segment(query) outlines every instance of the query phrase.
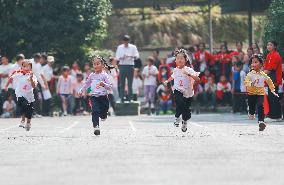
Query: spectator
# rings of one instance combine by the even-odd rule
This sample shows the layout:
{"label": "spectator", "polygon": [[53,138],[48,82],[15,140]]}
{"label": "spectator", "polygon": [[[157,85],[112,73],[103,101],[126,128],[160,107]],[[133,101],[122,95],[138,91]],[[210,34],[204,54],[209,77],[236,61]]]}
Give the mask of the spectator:
{"label": "spectator", "polygon": [[214,75],[210,73],[209,69],[206,69],[203,76],[201,78],[201,82],[200,82],[203,87],[204,87],[207,82],[208,82],[208,78],[212,77],[214,80]]}
{"label": "spectator", "polygon": [[83,86],[84,82],[83,81],[83,74],[81,73],[77,73],[76,77],[76,81],[72,84],[73,95],[75,99],[75,104],[73,112],[75,115],[79,115],[83,113],[85,114],[85,106],[86,108],[84,98],[83,96],[78,96],[79,89],[80,90]]}
{"label": "spectator", "polygon": [[231,52],[230,54],[232,58],[232,56],[237,56],[241,53],[243,53],[242,49],[243,51],[243,43],[241,41],[237,41],[239,42],[236,42],[236,50]]}
{"label": "spectator", "polygon": [[[269,41],[267,44],[267,49],[269,52],[266,58],[264,65],[264,72],[270,77],[274,84],[275,88],[275,92],[278,93],[279,89],[279,85],[283,84],[282,83],[282,62],[283,62],[281,57],[277,50],[277,43],[274,41]],[[272,94],[270,90],[268,90],[268,98],[269,106],[270,110],[268,114],[269,118],[278,120],[282,119],[282,117],[280,99]]]}
{"label": "spectator", "polygon": [[245,54],[243,60],[242,63],[243,61],[243,66],[242,70],[247,74],[249,71],[249,57],[246,53],[246,56]]}
{"label": "spectator", "polygon": [[216,93],[217,97],[216,95],[218,101],[222,103],[220,104],[226,105],[230,105],[231,103],[232,94],[231,93],[231,86],[230,81],[229,83],[224,75],[223,74],[220,78],[220,80],[217,85],[217,89]]}
{"label": "spectator", "polygon": [[70,72],[71,76],[72,77],[74,78],[72,79],[76,79],[76,77],[78,73],[82,73],[82,71],[80,69],[77,61],[76,61],[72,64],[72,68]]}
{"label": "spectator", "polygon": [[163,84],[163,82],[167,79],[165,78],[161,78],[162,82],[158,87],[156,91],[156,92],[158,96],[160,109],[165,115],[172,107],[172,95],[171,90],[168,86]]}
{"label": "spectator", "polygon": [[253,48],[250,46],[249,46],[247,50],[247,54],[249,58],[249,59],[253,56],[254,52]]}
{"label": "spectator", "polygon": [[254,43],[252,44],[253,54],[259,54],[260,53],[260,49],[257,43]]}
{"label": "spectator", "polygon": [[137,68],[135,68],[134,71],[134,75],[132,87],[134,95],[133,93],[133,100],[136,101],[137,101],[138,96],[141,94],[141,90],[143,86],[142,76],[141,78],[140,74],[140,70]]}
{"label": "spectator", "polygon": [[[226,45],[222,45],[221,48],[221,52],[217,55],[216,59],[219,65],[220,75],[226,75],[224,76],[228,79],[230,79],[231,71],[231,58]],[[219,79],[219,76],[217,76],[217,79]]]}
{"label": "spectator", "polygon": [[48,89],[44,90],[43,91],[43,115],[46,116],[51,116],[50,110],[51,106],[51,95],[50,91],[51,87],[51,82],[54,77],[53,74],[53,69],[52,65],[54,64],[54,57],[52,56],[48,56],[47,59],[47,64],[44,65],[42,69],[43,69],[43,73],[45,77],[46,81],[48,85]]}
{"label": "spectator", "polygon": [[85,63],[84,67],[84,71],[83,76],[84,80],[86,80],[88,76],[92,73],[91,67],[89,63]]}
{"label": "spectator", "polygon": [[210,77],[209,76],[208,81],[205,85],[204,91],[205,89],[204,96],[204,102],[208,103],[209,106],[214,110],[216,110],[216,88],[217,88],[212,77]]}
{"label": "spectator", "polygon": [[126,78],[128,82],[128,100],[130,101],[132,97],[132,86],[133,80],[134,60],[140,57],[137,49],[135,45],[129,43],[130,41],[130,37],[126,34],[123,38],[123,44],[119,45],[116,52],[116,59],[119,60],[119,68],[120,74],[119,72],[120,86],[120,95],[122,104],[124,101],[125,93],[124,86],[125,88]]}
{"label": "spectator", "polygon": [[246,73],[242,70],[243,64],[241,61],[238,61],[234,67],[235,68],[233,74],[232,88],[233,98],[233,111],[234,113],[239,112],[246,112],[245,94],[246,90],[245,86],[244,85],[244,81],[246,77]]}
{"label": "spectator", "polygon": [[200,64],[197,65],[199,66],[199,70],[197,71],[199,71],[203,74],[204,73],[206,69],[210,67],[210,69],[212,65],[213,67],[214,61],[211,55],[208,51],[205,50],[205,43],[201,43],[199,46],[199,50],[195,52],[194,56],[196,61]]}
{"label": "spectator", "polygon": [[200,113],[200,105],[204,104],[203,103],[203,88],[201,84],[199,83],[194,83],[194,94],[193,99],[194,99],[193,103],[194,109],[197,115],[198,114]]}
{"label": "spectator", "polygon": [[[2,56],[1,59],[0,71],[0,78],[1,82],[0,87],[0,105],[7,99],[8,92],[5,91],[5,87],[8,81],[10,71],[12,67],[12,66],[9,62],[9,60],[7,56]],[[0,114],[2,114],[2,105],[0,108]],[[11,94],[11,89],[10,92]]]}
{"label": "spectator", "polygon": [[4,118],[10,118],[14,117],[16,108],[16,104],[14,100],[13,101],[13,96],[11,95],[10,94],[5,102],[4,101],[3,108],[3,113],[1,117]]}
{"label": "spectator", "polygon": [[147,62],[147,66],[144,67],[142,74],[144,78],[144,94],[146,102],[146,106],[144,107],[147,107],[151,109],[154,109],[155,107],[155,92],[157,84],[156,80],[158,72],[157,68],[153,65],[154,63],[154,58],[152,57],[148,57]]}
{"label": "spectator", "polygon": [[169,66],[166,62],[166,58],[161,58],[160,62],[160,66],[158,68],[159,73],[158,74],[158,80],[160,83],[162,78],[167,79],[170,77],[171,70]]}
{"label": "spectator", "polygon": [[115,57],[111,57],[110,60],[111,64],[115,67],[110,70],[110,75],[112,78],[111,82],[112,84],[112,89],[115,103],[117,101],[119,97],[118,88],[118,84],[119,72],[117,64],[117,61]]}
{"label": "spectator", "polygon": [[[62,105],[63,113],[64,116],[67,116],[67,112],[67,108],[70,103],[70,99],[72,92],[73,94],[72,85],[72,79],[70,75],[69,76],[70,70],[71,69],[67,66],[64,66],[62,70],[62,75],[59,77],[57,87],[57,91],[56,91],[59,96],[60,96]],[[70,110],[68,113],[71,113]]]}

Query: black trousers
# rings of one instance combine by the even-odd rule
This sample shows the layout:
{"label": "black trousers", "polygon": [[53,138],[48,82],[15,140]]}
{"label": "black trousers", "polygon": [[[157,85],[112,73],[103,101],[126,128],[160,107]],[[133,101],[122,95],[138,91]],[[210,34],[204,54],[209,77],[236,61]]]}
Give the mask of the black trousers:
{"label": "black trousers", "polygon": [[258,117],[258,121],[264,121],[264,108],[263,104],[264,100],[264,96],[262,95],[248,95],[248,99],[249,113],[250,115],[254,115],[256,111],[256,107],[257,107]]}
{"label": "black trousers", "polygon": [[[270,110],[268,116],[269,118],[274,119],[281,119],[282,117],[281,107],[280,98],[279,98],[275,96],[271,93],[270,89],[268,90],[268,94],[269,110]],[[276,87],[275,90],[276,93],[278,93],[278,87]]]}
{"label": "black trousers", "polygon": [[186,121],[190,119],[191,117],[191,111],[190,107],[192,102],[192,97],[186,98],[183,95],[180,91],[175,90],[174,92],[176,104],[176,112],[175,116],[176,118],[180,117],[181,114],[182,116],[182,120]]}
{"label": "black trousers", "polygon": [[115,99],[113,95],[114,94],[109,94],[108,96],[110,104],[114,111],[115,113],[116,109],[116,106]]}
{"label": "black trousers", "polygon": [[21,116],[25,116],[27,119],[31,119],[32,118],[33,110],[34,110],[33,106],[33,102],[29,103],[24,97],[19,97],[17,103],[20,109],[20,112]]}
{"label": "black trousers", "polygon": [[78,98],[75,98],[75,104],[73,112],[74,114],[79,113],[82,111],[85,111],[85,107],[86,107],[84,98],[82,97]]}
{"label": "black trousers", "polygon": [[109,101],[107,96],[100,96],[98,97],[92,96],[91,101],[92,99],[92,118],[93,126],[95,127],[99,125],[99,118],[103,119],[107,118],[107,115],[109,107]]}

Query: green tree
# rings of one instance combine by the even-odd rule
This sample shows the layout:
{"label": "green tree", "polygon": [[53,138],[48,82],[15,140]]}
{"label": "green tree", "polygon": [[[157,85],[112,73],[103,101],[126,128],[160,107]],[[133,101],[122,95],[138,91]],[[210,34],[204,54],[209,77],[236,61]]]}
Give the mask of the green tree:
{"label": "green tree", "polygon": [[268,10],[268,15],[265,27],[265,31],[263,40],[265,44],[266,42],[270,40],[275,40],[278,44],[278,49],[283,59],[284,55],[284,18],[283,20],[284,14],[284,0],[273,0]]}
{"label": "green tree", "polygon": [[111,4],[109,0],[0,0],[0,43],[1,53],[7,54],[9,56],[13,57],[16,53],[21,52],[25,53],[29,57],[36,52],[52,52],[60,60],[66,63],[71,62],[76,59],[84,59],[85,55],[85,48],[92,47],[90,48],[98,47],[102,39],[106,37],[106,33],[107,25],[105,20],[110,13],[111,8]]}

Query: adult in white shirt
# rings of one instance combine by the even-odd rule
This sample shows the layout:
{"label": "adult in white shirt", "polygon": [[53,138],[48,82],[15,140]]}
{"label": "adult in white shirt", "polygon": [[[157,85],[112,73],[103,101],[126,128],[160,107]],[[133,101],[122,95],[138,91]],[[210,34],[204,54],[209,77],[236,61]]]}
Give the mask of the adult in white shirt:
{"label": "adult in white shirt", "polygon": [[119,62],[119,71],[120,71],[119,75],[120,83],[119,82],[120,88],[120,93],[121,101],[124,102],[125,90],[124,92],[126,80],[127,78],[128,84],[128,99],[131,100],[133,92],[132,91],[133,74],[134,68],[134,60],[140,57],[136,46],[132,44],[128,43],[130,42],[130,36],[126,35],[123,38],[123,44],[119,45],[116,52],[116,58]]}
{"label": "adult in white shirt", "polygon": [[50,105],[51,97],[50,90],[48,90],[52,87],[50,87],[50,82],[53,77],[53,69],[52,67],[54,63],[54,57],[52,56],[47,56],[47,60],[46,58],[47,63],[42,67],[43,71],[43,74],[47,83],[49,88],[49,89],[45,90],[43,92],[43,111],[42,111],[44,116],[50,116]]}
{"label": "adult in white shirt", "polygon": [[0,87],[0,114],[2,114],[2,105],[7,99],[7,95],[8,95],[6,91],[5,92],[5,87],[8,81],[9,73],[11,69],[12,66],[9,62],[9,60],[7,56],[2,56],[1,59],[0,72],[0,82],[1,80]]}

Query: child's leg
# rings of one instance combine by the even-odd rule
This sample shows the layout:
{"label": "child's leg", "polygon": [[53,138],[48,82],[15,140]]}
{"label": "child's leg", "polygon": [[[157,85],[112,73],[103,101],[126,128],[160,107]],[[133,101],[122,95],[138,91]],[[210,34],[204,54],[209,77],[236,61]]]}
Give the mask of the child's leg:
{"label": "child's leg", "polygon": [[105,119],[107,118],[107,114],[109,109],[109,100],[107,96],[103,96],[99,97],[99,103],[100,109],[99,116],[101,119]]}
{"label": "child's leg", "polygon": [[66,113],[67,111],[67,102],[66,97],[61,95],[60,98],[61,96],[62,106],[63,112]]}
{"label": "child's leg", "polygon": [[92,105],[92,119],[93,127],[96,128],[94,127],[99,126],[99,117],[100,109],[99,102],[98,98],[100,97],[91,97]]}
{"label": "child's leg", "polygon": [[176,90],[174,91],[176,103],[176,112],[175,117],[178,118],[179,118],[183,111],[184,105],[183,94],[180,92]]}
{"label": "child's leg", "polygon": [[29,131],[31,126],[31,120],[33,112],[33,102],[29,103],[25,106],[25,113],[27,120],[26,126],[25,127],[27,131]]}
{"label": "child's leg", "polygon": [[263,123],[264,119],[264,108],[263,104],[264,100],[264,96],[257,96],[256,99],[258,114],[258,119],[259,123],[261,120]]}
{"label": "child's leg", "polygon": [[150,89],[148,85],[145,85],[144,88],[144,92],[146,104],[149,103],[149,97]]}
{"label": "child's leg", "polygon": [[255,95],[249,95],[248,98],[249,114],[252,115],[256,114],[255,113],[256,101],[257,96]]}
{"label": "child's leg", "polygon": [[191,97],[189,98],[183,98],[185,103],[184,102],[184,106],[182,114],[182,120],[186,121],[190,119],[191,117],[191,108],[190,108],[192,101],[193,98]]}

